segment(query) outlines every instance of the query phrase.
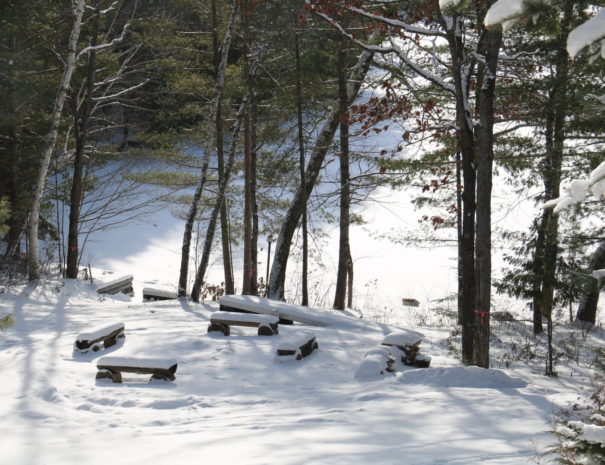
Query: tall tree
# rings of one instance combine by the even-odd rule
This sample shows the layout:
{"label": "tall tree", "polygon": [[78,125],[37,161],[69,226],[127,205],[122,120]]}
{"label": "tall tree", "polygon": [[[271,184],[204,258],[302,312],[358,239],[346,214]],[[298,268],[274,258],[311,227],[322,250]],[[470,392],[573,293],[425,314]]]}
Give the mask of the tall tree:
{"label": "tall tree", "polygon": [[[199,205],[207,179],[210,153],[206,150],[203,156],[201,170],[199,180],[193,197],[190,206],[185,225],[182,247],[180,271],[178,285],[178,294],[181,298],[187,295],[187,286],[190,255],[190,249],[194,223],[199,209]],[[224,37],[221,50],[221,59],[215,80],[214,96],[211,105],[207,135],[206,136],[210,141],[214,140],[216,125],[216,116],[220,102],[225,83],[225,72],[231,43],[235,28],[239,6],[239,2],[234,0],[231,5],[231,11]]]}
{"label": "tall tree", "polygon": [[64,72],[54,104],[51,119],[50,128],[46,136],[38,173],[36,185],[30,210],[28,264],[29,280],[36,280],[40,278],[41,271],[38,236],[39,232],[40,210],[51,158],[56,144],[62,112],[76,62],[77,46],[82,24],[82,20],[86,4],[84,0],[78,0],[73,11],[73,24],[68,43]]}

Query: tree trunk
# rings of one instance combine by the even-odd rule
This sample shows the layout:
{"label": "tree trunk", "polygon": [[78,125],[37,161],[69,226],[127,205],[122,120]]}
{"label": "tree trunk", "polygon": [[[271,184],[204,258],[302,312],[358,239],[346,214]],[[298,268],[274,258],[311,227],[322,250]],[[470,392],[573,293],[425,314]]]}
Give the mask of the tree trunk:
{"label": "tree trunk", "polygon": [[[600,291],[599,280],[595,279],[589,279],[585,285],[584,294],[580,300],[577,313],[576,320],[587,323],[596,324],[596,319],[597,307]],[[591,257],[589,270],[592,271],[605,268],[605,241],[601,242],[596,250]]]}
{"label": "tree trunk", "polygon": [[241,128],[243,116],[248,105],[248,94],[246,94],[240,106],[237,118],[232,131],[232,135],[228,158],[223,175],[219,183],[219,187],[217,195],[207,228],[200,264],[197,271],[191,294],[192,301],[200,302],[200,295],[205,276],[208,266],[217,223],[220,215],[221,206],[224,202],[226,191],[233,165]]}
{"label": "tree trunk", "polygon": [[474,354],[472,360],[473,364],[485,368],[489,368],[489,354],[491,295],[491,206],[494,138],[493,131],[494,120],[496,72],[499,52],[502,40],[502,33],[499,27],[488,30],[482,30],[478,48],[479,53],[485,57],[485,63],[479,66],[478,93],[478,101],[480,125],[477,130],[477,194],[476,229],[476,265],[477,303],[475,307],[476,329],[473,334],[474,340],[473,346]]}
{"label": "tree trunk", "polygon": [[[88,138],[89,127],[88,123],[91,110],[92,94],[94,88],[96,52],[93,48],[89,53],[86,68],[86,79],[84,99],[79,110],[77,95],[73,96],[72,102],[74,109],[74,135],[76,144],[74,158],[74,169],[70,197],[70,208],[68,232],[68,245],[66,265],[66,278],[77,279],[80,253],[78,240],[80,215],[83,198],[83,177],[85,153],[85,148]],[[97,45],[100,19],[99,4],[97,0],[95,7],[95,16],[90,44],[92,48]]]}
{"label": "tree trunk", "polygon": [[[230,235],[227,208],[227,202],[223,200],[220,210],[220,219],[222,248],[224,275],[225,289],[225,293],[230,295],[235,293],[229,233]],[[215,120],[216,130],[216,145],[219,183],[223,182],[224,172],[224,150],[223,121],[221,107],[221,103],[222,99],[219,99]],[[212,0],[211,5],[213,50],[215,71],[215,76],[218,76],[221,56],[220,51],[220,45],[218,35],[218,25],[216,0]]]}
{"label": "tree trunk", "polygon": [[[187,286],[189,262],[190,250],[194,223],[196,219],[203,190],[206,183],[210,154],[206,151],[203,157],[200,176],[190,207],[186,221],[183,238],[178,289],[179,298],[187,295]],[[216,115],[220,103],[225,81],[225,72],[229,50],[235,26],[239,4],[238,0],[233,0],[229,20],[223,41],[221,58],[215,83],[214,96],[211,106],[209,121],[209,128],[207,137],[211,141],[210,146],[214,140],[216,125]]]}
{"label": "tree trunk", "polygon": [[[296,77],[296,93],[298,134],[299,156],[300,178],[301,187],[305,185],[305,164],[304,127],[302,107],[302,91],[299,40],[299,33],[295,33],[295,55]],[[302,208],[302,282],[302,300],[301,304],[308,307],[308,243],[307,204],[305,201]]]}
{"label": "tree trunk", "polygon": [[339,108],[340,116],[340,206],[339,233],[339,255],[337,273],[337,277],[333,309],[344,310],[345,306],[347,285],[347,277],[349,266],[349,262],[351,255],[349,237],[351,191],[350,187],[349,142],[348,107],[347,88],[347,84],[345,72],[346,62],[346,57],[344,49],[344,43],[342,43],[338,55]]}
{"label": "tree trunk", "polygon": [[44,146],[40,162],[36,185],[34,191],[30,214],[28,265],[29,280],[36,280],[40,278],[41,271],[38,239],[41,204],[51,158],[55,147],[64,103],[71,82],[71,78],[76,65],[76,57],[77,45],[81,29],[83,13],[86,5],[84,0],[78,0],[74,12],[74,20],[68,44],[68,52],[65,66],[58,93],[55,100],[52,112],[50,129],[45,138]]}
{"label": "tree trunk", "polygon": [[[319,175],[325,156],[330,146],[340,121],[340,112],[338,108],[332,108],[321,130],[318,135],[305,172],[305,185],[299,187],[287,212],[276,244],[274,260],[272,265],[268,293],[270,299],[284,299],[284,289],[287,263],[292,239],[302,213]],[[365,50],[360,56],[350,75],[347,92],[349,106],[357,96],[372,59],[373,53]]]}

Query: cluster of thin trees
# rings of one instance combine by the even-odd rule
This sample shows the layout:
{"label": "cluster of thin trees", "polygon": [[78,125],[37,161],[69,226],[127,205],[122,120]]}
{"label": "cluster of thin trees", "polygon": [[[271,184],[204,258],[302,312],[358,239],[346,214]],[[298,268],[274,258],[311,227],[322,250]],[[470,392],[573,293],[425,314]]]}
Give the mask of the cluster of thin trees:
{"label": "cluster of thin trees", "polygon": [[[574,210],[572,224],[547,209],[540,209],[530,231],[501,234],[495,239],[509,241],[509,268],[495,281],[492,276],[493,243],[492,190],[496,171],[522,196],[534,196],[537,205],[560,196],[564,178],[585,174],[601,162],[603,152],[602,65],[588,49],[572,61],[565,46],[570,32],[594,13],[589,2],[562,1],[529,13],[535,19],[504,35],[500,26],[485,27],[484,19],[493,1],[445,2],[370,2],[341,0],[302,2],[239,0],[177,0],[140,5],[134,0],[29,1],[4,3],[0,83],[7,97],[2,103],[0,158],[2,181],[0,216],[5,232],[5,262],[20,256],[22,239],[27,234],[27,271],[30,281],[41,278],[39,239],[56,234],[67,277],[77,279],[87,215],[83,210],[87,197],[104,198],[105,217],[114,217],[110,206],[137,182],[173,192],[184,187],[188,194],[164,196],[178,204],[185,223],[177,293],[201,300],[215,242],[221,249],[226,294],[236,293],[231,252],[234,244],[243,247],[242,293],[286,299],[286,271],[296,237],[301,237],[301,304],[309,305],[310,214],[332,216],[339,227],[338,264],[333,307],[340,310],[353,305],[353,263],[349,232],[356,202],[377,186],[419,186],[418,202],[428,202],[435,213],[425,218],[435,230],[454,231],[458,250],[458,316],[462,329],[462,357],[464,362],[488,368],[492,287],[530,301],[536,334],[543,331],[543,319],[551,338],[554,310],[579,301],[578,319],[594,323],[599,287],[588,271],[604,266],[603,226],[591,223],[597,203],[585,203]],[[122,173],[120,188],[100,196],[101,176],[119,161],[137,159],[162,161],[164,169],[144,174]],[[352,150],[351,140],[386,131],[393,124],[403,129],[398,146],[365,151]],[[269,280],[265,283],[257,267],[259,234],[277,236]],[[58,233],[49,220],[60,204],[69,207],[68,226]],[[196,238],[201,251],[191,260]]]}

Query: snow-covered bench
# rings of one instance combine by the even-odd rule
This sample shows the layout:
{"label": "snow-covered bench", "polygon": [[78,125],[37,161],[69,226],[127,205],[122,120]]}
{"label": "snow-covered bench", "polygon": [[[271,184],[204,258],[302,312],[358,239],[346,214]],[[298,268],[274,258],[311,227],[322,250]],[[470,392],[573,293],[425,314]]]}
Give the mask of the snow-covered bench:
{"label": "snow-covered bench", "polygon": [[303,330],[291,335],[278,345],[276,352],[277,358],[279,361],[300,360],[313,352],[313,350],[318,349],[318,345],[315,334],[311,331]]}
{"label": "snow-covered bench", "polygon": [[178,297],[177,293],[169,291],[145,287],[142,291],[143,297],[143,301],[156,301],[177,299]]}
{"label": "snow-covered bench", "polygon": [[122,372],[142,374],[152,374],[151,379],[172,381],[176,378],[174,374],[177,369],[177,362],[173,360],[144,358],[108,357],[103,357],[97,361],[98,372],[95,379],[110,379],[115,383],[122,383]]}
{"label": "snow-covered bench", "polygon": [[355,373],[355,378],[363,378],[372,377],[383,374],[386,371],[391,372],[395,371],[395,358],[393,355],[390,347],[383,346],[379,346],[367,352],[357,369]]}
{"label": "snow-covered bench", "polygon": [[278,334],[278,326],[279,318],[272,315],[265,315],[249,313],[227,312],[221,311],[211,316],[207,332],[220,331],[227,337],[230,333],[230,326],[235,326],[258,327],[258,336],[270,336]]}
{"label": "snow-covered bench", "polygon": [[107,348],[116,344],[117,340],[125,337],[124,333],[125,327],[124,323],[115,323],[91,331],[82,333],[78,335],[74,343],[74,353],[86,353],[92,350],[95,352],[102,348]]}
{"label": "snow-covered bench", "polygon": [[97,294],[112,294],[123,293],[129,295],[134,295],[133,284],[133,275],[127,275],[122,277],[121,277],[104,284],[97,289]]}
{"label": "snow-covered bench", "polygon": [[414,331],[406,330],[395,332],[386,335],[382,342],[382,345],[393,346],[404,352],[400,360],[407,365],[416,366],[422,368],[430,367],[431,357],[419,353],[422,334]]}

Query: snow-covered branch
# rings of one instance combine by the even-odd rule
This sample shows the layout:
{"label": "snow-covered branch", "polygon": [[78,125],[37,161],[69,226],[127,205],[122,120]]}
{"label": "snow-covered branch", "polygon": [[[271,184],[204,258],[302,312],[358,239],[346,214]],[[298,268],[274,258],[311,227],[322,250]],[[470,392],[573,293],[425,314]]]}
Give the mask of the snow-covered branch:
{"label": "snow-covered branch", "polygon": [[605,162],[602,162],[591,174],[588,179],[572,180],[569,185],[565,188],[566,194],[558,198],[550,200],[544,204],[544,208],[554,208],[553,213],[556,214],[568,208],[569,206],[578,204],[582,202],[591,194],[597,199],[601,199],[605,191]]}
{"label": "snow-covered branch", "polygon": [[76,60],[87,54],[93,51],[98,52],[110,48],[114,47],[114,46],[123,42],[127,33],[129,28],[129,24],[126,24],[120,36],[112,40],[111,42],[99,45],[86,47],[78,54]]}
{"label": "snow-covered branch", "polygon": [[376,20],[393,27],[401,28],[407,32],[427,36],[436,36],[445,37],[445,34],[441,31],[437,29],[429,29],[412,25],[400,20],[392,19],[365,11],[365,10],[353,7],[349,7],[348,10],[366,18]]}
{"label": "snow-covered branch", "polygon": [[123,95],[139,88],[146,84],[150,80],[148,79],[145,80],[137,84],[126,89],[124,89],[114,94],[101,96],[99,97],[95,97],[94,96],[93,101],[101,101],[110,99],[114,99]]}

